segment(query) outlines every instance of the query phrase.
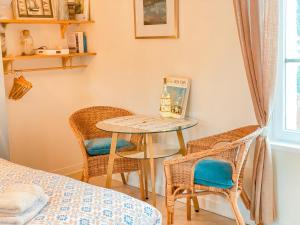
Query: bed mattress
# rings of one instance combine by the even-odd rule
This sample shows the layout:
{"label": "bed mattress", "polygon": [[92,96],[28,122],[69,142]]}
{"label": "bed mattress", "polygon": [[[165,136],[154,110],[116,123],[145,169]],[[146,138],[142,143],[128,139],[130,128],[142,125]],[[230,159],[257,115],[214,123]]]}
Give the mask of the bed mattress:
{"label": "bed mattress", "polygon": [[27,224],[34,225],[98,225],[158,225],[162,224],[161,213],[155,208],[144,202],[124,194],[111,190],[84,183],[70,178],[18,165],[2,159],[0,159],[0,191],[2,192],[6,187],[16,183],[33,184],[41,185],[45,192],[50,198],[48,205],[31,221]]}

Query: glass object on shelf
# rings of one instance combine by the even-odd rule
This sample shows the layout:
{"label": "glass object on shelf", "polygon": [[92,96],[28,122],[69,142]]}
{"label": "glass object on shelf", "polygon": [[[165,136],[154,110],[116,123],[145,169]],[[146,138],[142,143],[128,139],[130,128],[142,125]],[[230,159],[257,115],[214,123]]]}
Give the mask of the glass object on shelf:
{"label": "glass object on shelf", "polygon": [[23,30],[21,33],[21,41],[22,51],[22,55],[33,55],[34,53],[34,45],[32,36],[30,35],[30,31],[28,30]]}
{"label": "glass object on shelf", "polygon": [[58,16],[58,20],[69,20],[69,15],[68,0],[58,0],[58,10],[57,8],[58,14],[57,12]]}
{"label": "glass object on shelf", "polygon": [[160,113],[162,117],[168,117],[170,116],[171,108],[171,97],[167,89],[167,82],[165,77],[164,79],[164,83],[163,92],[160,101]]}
{"label": "glass object on shelf", "polygon": [[71,20],[75,20],[76,14],[76,4],[74,0],[68,0],[68,5],[69,19]]}
{"label": "glass object on shelf", "polygon": [[11,4],[12,0],[0,0],[0,19],[11,19],[12,17],[12,11]]}

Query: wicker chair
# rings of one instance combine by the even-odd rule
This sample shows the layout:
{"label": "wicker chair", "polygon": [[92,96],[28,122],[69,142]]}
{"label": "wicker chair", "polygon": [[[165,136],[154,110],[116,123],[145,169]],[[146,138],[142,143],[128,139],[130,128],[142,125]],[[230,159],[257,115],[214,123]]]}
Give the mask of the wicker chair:
{"label": "wicker chair", "polygon": [[[83,155],[84,164],[83,171],[83,175],[82,180],[87,183],[91,177],[106,175],[108,166],[109,154],[105,155],[90,156],[87,151],[83,141],[98,138],[109,138],[113,135],[111,133],[102,131],[96,127],[96,123],[103,120],[115,117],[133,115],[130,112],[123,109],[113,107],[105,106],[94,106],[96,107],[85,108],[75,112],[70,116],[69,120],[72,130],[73,130],[78,141]],[[121,173],[122,177],[123,183],[126,184],[126,180],[124,174],[126,172],[137,171],[139,175],[140,179],[140,184],[141,196],[144,200],[143,179],[142,174],[142,166],[139,160],[134,159],[124,158],[116,156],[115,161],[114,159],[113,173]],[[130,141],[134,146],[138,146],[142,141],[142,135],[132,135]],[[127,147],[127,149],[123,148],[118,150],[129,150]],[[135,148],[131,149],[134,150]]]}
{"label": "wicker chair", "polygon": [[[174,220],[174,206],[176,199],[183,198],[187,198],[187,219],[191,221],[191,198],[201,195],[212,194],[218,194],[226,197],[230,202],[238,225],[246,225],[238,208],[237,201],[238,197],[242,189],[243,174],[246,158],[251,144],[261,132],[261,129],[257,126],[247,126],[217,135],[188,142],[187,146],[188,152],[186,157],[165,161],[166,189],[167,224],[173,224]],[[232,175],[233,187],[225,189],[209,186],[199,185],[194,183],[194,174],[197,163],[205,159],[208,160],[214,160],[229,163],[229,168],[232,167]]]}

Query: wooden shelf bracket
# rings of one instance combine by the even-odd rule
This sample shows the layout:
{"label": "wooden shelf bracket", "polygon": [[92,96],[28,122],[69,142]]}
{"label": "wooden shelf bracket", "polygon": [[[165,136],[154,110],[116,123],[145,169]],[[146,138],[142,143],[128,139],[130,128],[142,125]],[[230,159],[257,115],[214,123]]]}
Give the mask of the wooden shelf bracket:
{"label": "wooden shelf bracket", "polygon": [[68,26],[68,24],[60,24],[61,37],[64,39],[65,38],[65,34]]}
{"label": "wooden shelf bracket", "polygon": [[12,60],[10,61],[4,61],[3,64],[4,74],[13,73],[13,61]]}

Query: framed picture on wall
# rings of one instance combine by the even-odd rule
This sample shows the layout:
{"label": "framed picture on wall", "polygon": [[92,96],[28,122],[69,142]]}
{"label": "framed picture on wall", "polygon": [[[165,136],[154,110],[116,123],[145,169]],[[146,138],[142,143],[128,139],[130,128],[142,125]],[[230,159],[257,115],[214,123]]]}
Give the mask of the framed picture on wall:
{"label": "framed picture on wall", "polygon": [[179,29],[178,26],[178,18],[179,14],[178,7],[178,0],[134,0],[134,12],[135,38],[178,38]]}
{"label": "framed picture on wall", "polygon": [[54,19],[54,13],[53,8],[54,10],[53,4],[53,0],[13,0],[13,7],[14,17],[17,19],[32,19],[36,18],[41,19],[41,18],[50,19]]}

